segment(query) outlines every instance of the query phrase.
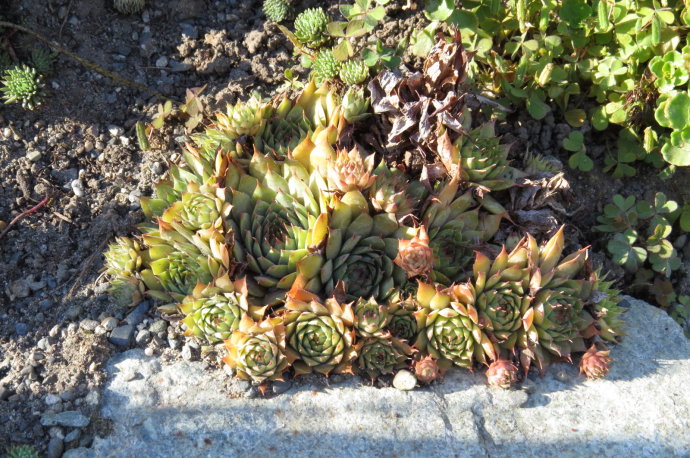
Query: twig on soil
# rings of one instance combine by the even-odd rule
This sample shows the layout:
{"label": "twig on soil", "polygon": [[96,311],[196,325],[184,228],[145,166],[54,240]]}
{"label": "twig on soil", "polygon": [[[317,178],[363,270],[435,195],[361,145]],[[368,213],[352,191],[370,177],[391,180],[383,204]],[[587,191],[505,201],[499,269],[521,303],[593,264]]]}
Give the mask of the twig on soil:
{"label": "twig on soil", "polygon": [[23,212],[14,218],[0,233],[0,239],[2,239],[5,235],[13,226],[15,224],[23,218],[28,215],[36,211],[48,203],[51,197],[46,196],[43,200],[33,207]]}
{"label": "twig on soil", "polygon": [[74,224],[72,220],[66,216],[56,211],[53,211],[52,214],[62,220],[68,223],[73,224]]}
{"label": "twig on soil", "polygon": [[151,93],[162,99],[168,99],[170,98],[159,92],[134,81],[132,81],[110,71],[103,69],[94,63],[83,58],[70,51],[53,41],[32,30],[20,25],[15,24],[10,22],[0,21],[0,27],[6,27],[18,30],[22,32],[26,33],[47,44],[52,48],[76,61],[82,65],[107,77],[121,84],[136,88],[146,92]]}

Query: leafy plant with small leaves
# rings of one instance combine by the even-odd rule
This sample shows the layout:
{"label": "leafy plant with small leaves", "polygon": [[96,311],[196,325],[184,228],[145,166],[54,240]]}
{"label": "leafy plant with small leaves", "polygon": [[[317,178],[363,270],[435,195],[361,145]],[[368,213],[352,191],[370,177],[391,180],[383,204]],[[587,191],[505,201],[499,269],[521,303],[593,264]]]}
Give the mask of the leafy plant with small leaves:
{"label": "leafy plant with small leaves", "polygon": [[[607,249],[613,261],[630,273],[636,274],[636,283],[648,283],[654,278],[655,287],[650,289],[654,292],[673,288],[668,281],[672,273],[681,267],[682,263],[680,256],[670,239],[677,222],[684,218],[682,210],[676,202],[668,199],[663,193],[657,192],[652,203],[643,200],[638,202],[634,196],[625,197],[616,194],[610,203],[605,206],[603,214],[596,219],[601,223],[594,228],[600,231],[613,234],[607,245]],[[688,229],[679,224],[681,230]]]}

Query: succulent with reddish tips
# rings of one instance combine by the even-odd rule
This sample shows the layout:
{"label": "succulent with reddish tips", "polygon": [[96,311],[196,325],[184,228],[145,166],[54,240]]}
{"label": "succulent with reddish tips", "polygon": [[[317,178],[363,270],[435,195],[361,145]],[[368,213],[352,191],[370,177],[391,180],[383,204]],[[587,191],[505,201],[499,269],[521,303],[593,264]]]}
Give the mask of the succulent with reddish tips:
{"label": "succulent with reddish tips", "polygon": [[260,322],[255,322],[245,314],[239,322],[238,329],[234,331],[229,339],[224,342],[228,353],[222,360],[235,370],[237,376],[242,379],[251,380],[262,383],[268,380],[280,380],[289,363],[286,353],[286,347],[285,328],[281,322],[280,318],[268,318]]}
{"label": "succulent with reddish tips", "polygon": [[486,372],[487,381],[489,385],[498,387],[504,389],[509,389],[518,379],[518,367],[509,360],[499,359],[490,364],[490,365]]}
{"label": "succulent with reddish tips", "polygon": [[398,254],[394,261],[399,266],[407,272],[408,277],[412,277],[416,276],[425,277],[431,272],[434,263],[432,250],[429,246],[429,237],[424,226],[412,230],[413,235],[411,239],[400,239],[398,245]]}
{"label": "succulent with reddish tips", "polygon": [[412,348],[399,339],[385,336],[370,337],[361,341],[355,346],[355,350],[358,356],[357,361],[357,365],[359,369],[365,372],[373,379],[380,375],[389,374],[396,370],[407,366],[406,362],[408,358],[413,352]]}
{"label": "succulent with reddish tips", "polygon": [[458,285],[447,289],[440,289],[433,285],[420,282],[418,287],[417,300],[421,308],[416,314],[419,332],[415,345],[420,351],[425,351],[437,360],[440,366],[445,369],[454,364],[458,366],[470,369],[476,361],[487,364],[489,360],[495,360],[497,356],[496,348],[485,333],[481,330],[478,313],[474,305],[470,304],[465,305],[460,301]]}
{"label": "succulent with reddish tips", "polygon": [[216,279],[209,285],[197,284],[190,296],[185,297],[178,307],[180,312],[186,315],[183,321],[187,328],[186,334],[202,338],[212,343],[228,339],[234,330],[237,330],[243,315],[247,314],[258,320],[262,319],[265,307],[251,306],[248,301],[248,293],[245,279],[237,280],[232,282],[227,273]]}
{"label": "succulent with reddish tips", "polygon": [[329,187],[331,189],[343,193],[357,190],[362,191],[372,186],[376,178],[372,173],[374,166],[374,154],[370,155],[363,159],[358,151],[356,147],[349,151],[342,149],[338,151],[335,160],[330,162],[327,175]]}
{"label": "succulent with reddish tips", "polygon": [[402,300],[398,297],[395,297],[388,306],[388,313],[390,317],[386,328],[393,336],[410,342],[414,342],[418,332],[416,319],[413,313],[418,309],[413,299]]}
{"label": "succulent with reddish tips", "polygon": [[584,374],[589,379],[595,379],[604,377],[608,373],[610,368],[611,358],[609,358],[610,350],[599,350],[594,343],[583,355],[580,364],[580,373]]}
{"label": "succulent with reddish tips", "polygon": [[341,305],[335,298],[330,298],[323,303],[319,301],[318,296],[308,292],[295,285],[288,294],[283,321],[286,327],[287,347],[286,353],[290,362],[293,366],[296,374],[308,373],[314,371],[327,375],[331,372],[349,372],[351,368],[351,363],[355,356],[355,352],[353,348],[354,332],[352,328],[354,321],[354,315],[350,304]]}
{"label": "succulent with reddish tips", "polygon": [[415,362],[414,369],[415,375],[418,381],[425,384],[428,384],[439,378],[443,375],[442,371],[438,364],[432,357],[427,355],[427,356],[418,361]]}
{"label": "succulent with reddish tips", "polygon": [[381,334],[384,328],[390,320],[388,309],[385,305],[378,304],[374,298],[370,298],[369,300],[359,299],[354,306],[355,326],[358,336],[363,337],[371,337],[375,335]]}

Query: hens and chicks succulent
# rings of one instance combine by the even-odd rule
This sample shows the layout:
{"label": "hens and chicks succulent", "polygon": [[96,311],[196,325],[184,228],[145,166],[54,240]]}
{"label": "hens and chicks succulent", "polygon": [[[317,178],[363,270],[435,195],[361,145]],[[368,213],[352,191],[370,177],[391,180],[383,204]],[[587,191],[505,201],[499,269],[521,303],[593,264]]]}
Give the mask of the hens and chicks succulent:
{"label": "hens and chicks succulent", "polygon": [[[508,213],[495,194],[515,184],[507,160],[508,149],[499,143],[490,124],[472,129],[470,111],[459,105],[446,113],[436,112],[432,132],[438,140],[424,144],[439,150],[444,171],[435,179],[412,178],[404,166],[397,167],[380,160],[363,144],[344,148],[342,139],[349,126],[366,113],[368,105],[359,91],[340,96],[335,91],[311,81],[295,99],[283,95],[267,101],[257,96],[232,106],[183,149],[184,162],[171,168],[168,179],[157,184],[154,198],[142,198],[142,208],[149,221],[140,226],[141,236],[117,239],[105,255],[114,298],[128,305],[148,296],[163,301],[163,312],[183,314],[188,334],[225,348],[224,360],[240,377],[260,383],[280,379],[289,369],[294,374],[355,372],[374,378],[407,367],[414,371],[420,383],[430,383],[453,365],[469,369],[486,364],[489,384],[507,388],[533,365],[543,372],[552,361],[571,361],[572,354],[586,351],[581,370],[590,378],[605,375],[610,361],[607,351],[596,347],[621,335],[616,292],[589,265],[587,248],[562,257],[566,241],[562,227],[542,246],[529,234],[509,248],[491,243],[502,222],[509,222]],[[461,75],[466,59],[453,59],[439,63]],[[457,88],[444,87],[446,96],[455,101]],[[431,100],[438,93],[429,88],[420,94]],[[441,42],[438,47],[460,46],[458,42]]]}

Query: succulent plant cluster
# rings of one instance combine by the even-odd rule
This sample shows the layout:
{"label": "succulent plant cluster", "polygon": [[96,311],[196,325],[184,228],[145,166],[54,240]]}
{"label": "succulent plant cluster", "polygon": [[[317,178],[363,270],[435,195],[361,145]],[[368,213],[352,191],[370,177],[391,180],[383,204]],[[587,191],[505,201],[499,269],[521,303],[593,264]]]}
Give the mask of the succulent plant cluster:
{"label": "succulent plant cluster", "polygon": [[0,88],[5,103],[11,103],[16,102],[21,104],[23,108],[32,110],[41,103],[41,99],[43,95],[44,87],[43,76],[34,68],[24,65],[8,68],[4,73],[1,82],[3,87]]}
{"label": "succulent plant cluster", "polygon": [[126,15],[130,15],[139,13],[143,9],[145,4],[145,0],[114,0],[113,3],[114,8],[119,12]]}
{"label": "succulent plant cluster", "polygon": [[[533,365],[542,371],[553,361],[570,361],[573,353],[584,352],[590,345],[616,341],[621,332],[616,292],[590,268],[586,248],[562,257],[566,243],[562,227],[542,246],[529,234],[508,249],[491,243],[502,222],[509,220],[507,211],[494,196],[516,183],[491,123],[471,128],[471,118],[465,111],[438,117],[434,131],[445,166],[436,179],[414,177],[403,167],[394,167],[370,152],[365,144],[343,147],[350,125],[364,115],[368,106],[355,91],[342,96],[312,80],[296,98],[281,95],[269,101],[257,96],[230,106],[183,150],[183,163],[171,167],[169,178],[157,184],[154,198],[141,198],[141,206],[149,221],[139,226],[140,236],[116,239],[105,255],[114,298],[131,305],[146,296],[162,301],[161,312],[181,314],[188,334],[225,349],[224,361],[241,377],[260,383],[280,379],[286,374],[358,372],[373,379],[408,366],[422,383],[430,383],[453,365],[469,369],[486,364],[489,383],[507,388]],[[597,378],[605,373],[610,359],[599,349],[584,362],[583,373]],[[452,141],[447,132],[459,118],[464,124]]]}

